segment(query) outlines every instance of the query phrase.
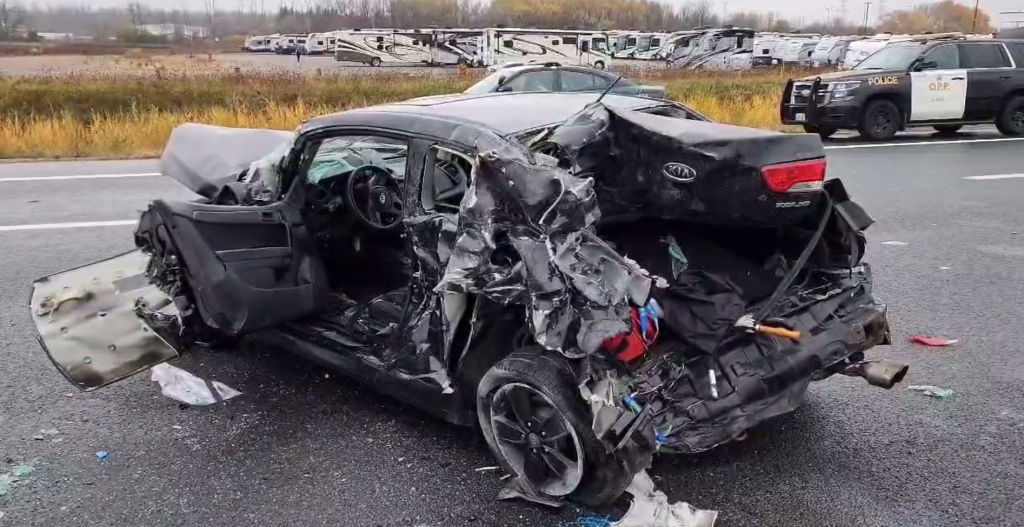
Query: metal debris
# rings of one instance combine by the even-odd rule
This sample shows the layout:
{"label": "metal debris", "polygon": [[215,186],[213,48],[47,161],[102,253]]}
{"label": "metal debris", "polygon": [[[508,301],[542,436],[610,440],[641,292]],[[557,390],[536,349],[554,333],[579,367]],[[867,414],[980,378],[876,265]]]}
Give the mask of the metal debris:
{"label": "metal debris", "polygon": [[914,385],[907,388],[909,390],[922,393],[924,395],[936,398],[947,398],[955,395],[955,391],[951,389],[946,389],[930,385]]}

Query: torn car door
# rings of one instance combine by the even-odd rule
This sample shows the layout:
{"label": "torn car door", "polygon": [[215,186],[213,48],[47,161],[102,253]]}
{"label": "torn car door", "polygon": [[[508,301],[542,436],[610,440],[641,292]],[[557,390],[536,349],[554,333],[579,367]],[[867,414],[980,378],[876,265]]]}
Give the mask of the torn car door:
{"label": "torn car door", "polygon": [[329,300],[329,287],[325,269],[298,208],[286,200],[263,206],[228,206],[199,203],[156,200],[142,216],[136,235],[136,245],[154,257],[149,278],[174,297],[179,290],[195,307],[204,325],[214,331],[227,336],[237,336],[298,319],[321,310]]}
{"label": "torn car door", "polygon": [[116,257],[39,279],[33,283],[31,302],[31,316],[37,328],[40,343],[60,372],[79,389],[88,391],[110,384],[177,356],[177,352],[168,341],[170,335],[137,314],[144,310],[174,326],[180,314],[169,296],[149,282],[146,272],[149,257],[137,250]]}

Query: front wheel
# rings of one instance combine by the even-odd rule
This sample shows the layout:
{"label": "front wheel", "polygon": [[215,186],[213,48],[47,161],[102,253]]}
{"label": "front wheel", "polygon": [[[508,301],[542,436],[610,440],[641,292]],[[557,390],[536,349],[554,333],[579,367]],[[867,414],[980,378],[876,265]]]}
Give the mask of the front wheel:
{"label": "front wheel", "polygon": [[1020,136],[1024,135],[1024,96],[1015,96],[1008,101],[996,123],[997,129],[1003,134],[1009,136]]}
{"label": "front wheel", "polygon": [[879,99],[869,103],[862,113],[859,129],[861,136],[872,141],[882,141],[892,139],[900,128],[900,112],[898,107],[891,101],[884,99]]}
{"label": "front wheel", "polygon": [[597,61],[594,63],[594,67],[599,70],[604,70],[605,68],[605,63],[602,61]]}
{"label": "front wheel", "polygon": [[513,353],[493,366],[480,382],[477,393],[477,412],[483,434],[493,454],[506,470],[527,481],[542,496],[559,499],[563,498],[593,506],[608,504],[620,496],[634,475],[626,462],[613,453],[607,453],[604,444],[594,435],[587,407],[575,387],[566,362],[561,357],[538,348]]}
{"label": "front wheel", "polygon": [[817,134],[823,139],[827,139],[834,135],[838,130],[837,128],[828,126],[822,126],[804,125],[803,128],[806,133]]}

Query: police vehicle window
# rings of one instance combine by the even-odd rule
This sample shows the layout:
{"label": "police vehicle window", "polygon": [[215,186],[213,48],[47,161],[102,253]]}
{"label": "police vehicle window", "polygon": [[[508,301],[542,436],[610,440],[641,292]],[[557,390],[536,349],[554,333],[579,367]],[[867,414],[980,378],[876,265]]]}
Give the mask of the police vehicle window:
{"label": "police vehicle window", "polygon": [[525,92],[549,92],[554,91],[555,81],[555,74],[554,70],[539,71],[524,73],[510,80],[502,86],[502,91]]}
{"label": "police vehicle window", "polygon": [[905,43],[899,43],[889,44],[873,54],[867,57],[853,68],[855,70],[907,70],[911,65],[921,54],[924,50],[926,46],[921,43],[907,42]]}
{"label": "police vehicle window", "polygon": [[971,69],[999,68],[1010,67],[1010,61],[1004,50],[1002,45],[998,44],[984,43],[986,44],[960,44],[960,57],[961,67]]}
{"label": "police vehicle window", "polygon": [[955,45],[942,45],[931,50],[926,54],[922,60],[936,63],[935,69],[956,69],[960,67],[960,53]]}

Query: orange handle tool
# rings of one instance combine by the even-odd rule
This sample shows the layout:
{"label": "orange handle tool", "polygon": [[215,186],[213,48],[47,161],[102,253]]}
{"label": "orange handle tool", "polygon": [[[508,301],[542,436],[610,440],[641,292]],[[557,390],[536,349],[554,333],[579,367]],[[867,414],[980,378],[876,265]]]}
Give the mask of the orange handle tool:
{"label": "orange handle tool", "polygon": [[757,325],[755,329],[759,332],[774,336],[791,340],[797,342],[799,342],[801,338],[801,332],[783,328],[771,327],[761,325]]}

